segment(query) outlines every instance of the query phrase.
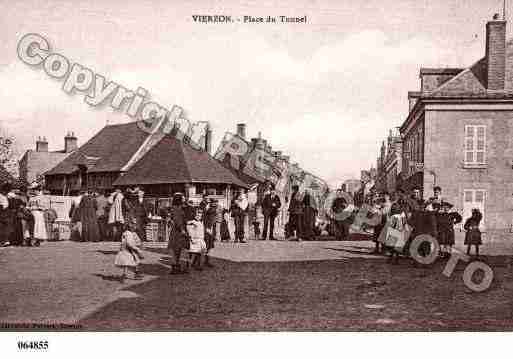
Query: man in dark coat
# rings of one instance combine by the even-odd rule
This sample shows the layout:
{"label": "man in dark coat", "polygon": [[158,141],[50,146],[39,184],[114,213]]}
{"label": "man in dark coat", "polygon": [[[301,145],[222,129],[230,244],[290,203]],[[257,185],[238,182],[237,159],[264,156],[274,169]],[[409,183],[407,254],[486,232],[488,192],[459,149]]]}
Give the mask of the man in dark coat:
{"label": "man in dark coat", "polygon": [[266,194],[263,199],[262,204],[262,210],[264,218],[264,226],[263,231],[262,240],[267,240],[267,231],[269,226],[269,240],[275,240],[274,235],[274,230],[275,220],[278,214],[279,210],[281,206],[281,202],[279,197],[276,192],[274,187],[272,185],[270,193]]}

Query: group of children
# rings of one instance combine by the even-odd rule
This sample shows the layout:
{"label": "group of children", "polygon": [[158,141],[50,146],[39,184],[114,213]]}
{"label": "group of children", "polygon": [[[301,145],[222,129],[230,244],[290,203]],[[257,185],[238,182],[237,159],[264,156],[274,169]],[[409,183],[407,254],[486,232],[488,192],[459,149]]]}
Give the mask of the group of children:
{"label": "group of children", "polygon": [[[213,247],[216,239],[216,229],[218,221],[216,216],[217,206],[213,201],[196,208],[185,202],[182,194],[175,194],[172,201],[172,205],[167,209],[165,215],[169,228],[168,249],[171,261],[171,274],[189,273],[190,267],[200,271],[205,267],[212,267],[208,254]],[[142,257],[141,246],[141,240],[136,232],[137,224],[136,219],[128,219],[122,234],[120,249],[115,259],[115,265],[123,269],[121,280],[126,279],[129,272],[133,272],[133,279],[142,279],[138,269]],[[224,231],[228,232],[226,218],[222,219],[220,231],[222,240]]]}

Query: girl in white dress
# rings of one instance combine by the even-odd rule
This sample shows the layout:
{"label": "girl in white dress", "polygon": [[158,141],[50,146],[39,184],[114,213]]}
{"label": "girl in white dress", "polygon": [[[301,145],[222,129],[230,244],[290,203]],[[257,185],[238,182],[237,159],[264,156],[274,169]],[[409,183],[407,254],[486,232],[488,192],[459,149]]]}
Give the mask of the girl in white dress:
{"label": "girl in white dress", "polygon": [[205,231],[204,226],[201,220],[202,216],[200,211],[196,211],[194,220],[187,221],[187,231],[191,240],[189,252],[190,253],[192,266],[197,270],[203,270],[203,263],[207,250],[205,239],[204,241]]}
{"label": "girl in white dress", "polygon": [[115,258],[115,265],[122,268],[123,272],[120,279],[123,281],[127,278],[127,272],[131,270],[134,274],[133,279],[138,280],[142,279],[142,275],[138,274],[138,267],[140,263],[140,260],[144,258],[140,249],[141,241],[135,231],[137,227],[135,220],[127,222],[127,228],[122,235],[120,249]]}

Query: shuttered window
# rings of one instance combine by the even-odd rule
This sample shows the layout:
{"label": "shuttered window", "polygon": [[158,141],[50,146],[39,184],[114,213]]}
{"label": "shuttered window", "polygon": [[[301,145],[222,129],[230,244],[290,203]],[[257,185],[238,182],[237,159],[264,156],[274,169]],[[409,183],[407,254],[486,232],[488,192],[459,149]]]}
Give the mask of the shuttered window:
{"label": "shuttered window", "polygon": [[482,165],[486,164],[486,126],[482,125],[465,125],[465,143],[464,160],[465,164],[470,165]]}

